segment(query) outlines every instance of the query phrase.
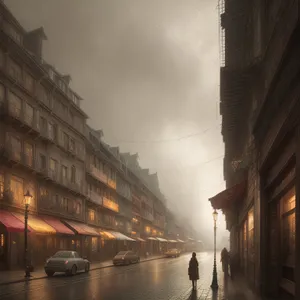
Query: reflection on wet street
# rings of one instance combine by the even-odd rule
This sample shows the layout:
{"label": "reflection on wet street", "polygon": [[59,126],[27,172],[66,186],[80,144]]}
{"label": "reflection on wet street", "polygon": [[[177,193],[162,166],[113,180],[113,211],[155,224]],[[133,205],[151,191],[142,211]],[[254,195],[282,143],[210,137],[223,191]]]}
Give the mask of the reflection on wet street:
{"label": "reflection on wet street", "polygon": [[191,255],[184,255],[178,258],[168,259],[161,259],[133,265],[129,266],[114,267],[92,271],[88,274],[79,274],[73,277],[68,277],[63,275],[24,283],[20,283],[1,286],[0,293],[1,300],[35,300],[39,299],[48,300],[81,300],[85,299],[110,300],[120,300],[124,299],[137,300],[181,300],[210,299],[215,300],[226,299],[221,282],[218,294],[212,294],[210,287],[212,271],[213,253],[199,253],[198,254],[200,280],[198,282],[197,291],[193,292],[191,288],[191,283],[188,278],[188,262]]}
{"label": "reflection on wet street", "polygon": [[135,300],[146,299],[164,300],[169,299],[197,299],[201,295],[206,297],[211,279],[211,270],[212,254],[203,253],[198,255],[200,275],[201,279],[198,283],[198,292],[196,298],[196,293],[191,294],[191,283],[188,279],[187,270],[188,263],[190,256],[186,255],[173,259],[162,259],[134,265],[121,267],[116,267],[93,271],[88,274],[80,274],[73,277],[62,276],[23,283],[13,284],[1,287],[0,296],[1,300],[35,300],[39,299],[48,300],[66,300],[70,299],[74,300],[85,299],[110,300],[128,299]]}

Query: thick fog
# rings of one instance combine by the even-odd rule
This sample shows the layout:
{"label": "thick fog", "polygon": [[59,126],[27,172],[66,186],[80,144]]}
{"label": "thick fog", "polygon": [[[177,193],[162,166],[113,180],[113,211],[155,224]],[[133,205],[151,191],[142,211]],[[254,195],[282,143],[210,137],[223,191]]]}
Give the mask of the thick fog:
{"label": "thick fog", "polygon": [[[7,5],[17,17],[22,25],[29,30],[43,26],[48,39],[44,47],[44,58],[62,72],[72,76],[72,87],[83,97],[82,106],[89,116],[89,124],[98,129],[103,129],[105,141],[114,146],[120,146],[122,152],[139,153],[141,167],[150,168],[151,172],[158,172],[162,192],[166,195],[169,205],[201,232],[205,240],[212,240],[212,210],[207,199],[224,189],[222,166],[223,160],[223,143],[220,131],[221,119],[219,115],[219,49],[217,0],[87,0],[5,0]],[[218,224],[222,234],[226,233],[223,217]]]}

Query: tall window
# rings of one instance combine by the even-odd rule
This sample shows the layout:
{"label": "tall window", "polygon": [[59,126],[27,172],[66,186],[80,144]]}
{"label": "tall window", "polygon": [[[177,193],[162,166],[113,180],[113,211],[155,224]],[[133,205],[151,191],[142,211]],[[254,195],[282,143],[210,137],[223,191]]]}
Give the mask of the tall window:
{"label": "tall window", "polygon": [[21,98],[20,98],[16,95],[15,94],[10,92],[9,95],[9,110],[11,114],[15,117],[20,117],[21,114],[22,102]]}
{"label": "tall window", "polygon": [[76,167],[74,166],[72,166],[71,171],[71,182],[74,183],[76,182]]}
{"label": "tall window", "polygon": [[48,127],[47,120],[43,117],[41,115],[40,120],[40,128],[43,133],[46,133],[47,131],[47,125]]}
{"label": "tall window", "polygon": [[89,221],[95,221],[95,211],[91,209],[89,209],[88,212],[88,217]]}
{"label": "tall window", "polygon": [[33,123],[33,120],[34,110],[32,106],[27,103],[25,103],[25,122],[30,125],[34,124]]}
{"label": "tall window", "polygon": [[21,143],[20,139],[13,136],[11,136],[11,151],[13,155],[14,159],[18,160],[19,162],[21,159]]}
{"label": "tall window", "polygon": [[53,174],[57,174],[57,161],[51,158],[50,161],[50,169]]}
{"label": "tall window", "polygon": [[12,193],[14,201],[19,204],[22,204],[24,200],[24,184],[23,179],[16,176],[11,176],[10,183],[10,189]]}
{"label": "tall window", "polygon": [[293,188],[281,199],[282,207],[282,236],[283,258],[283,263],[290,266],[294,266],[295,262],[295,235],[296,231],[295,226],[295,218],[296,220],[295,209],[296,205],[295,200],[295,188]]}
{"label": "tall window", "polygon": [[64,131],[63,136],[63,141],[65,149],[68,149],[69,147],[69,137]]}
{"label": "tall window", "polygon": [[20,83],[22,82],[22,70],[21,66],[14,61],[10,59],[9,62],[9,67],[8,72],[11,77],[15,80]]}
{"label": "tall window", "polygon": [[67,179],[68,175],[68,170],[66,166],[62,165],[62,177],[65,179]]}
{"label": "tall window", "polygon": [[46,156],[42,154],[40,154],[40,168],[43,170],[45,170],[47,166],[46,160]]}
{"label": "tall window", "polygon": [[37,88],[37,95],[38,99],[47,105],[49,105],[49,101],[48,96],[46,90],[42,85],[38,85]]}
{"label": "tall window", "polygon": [[26,162],[27,165],[32,166],[33,166],[33,145],[30,144],[26,142],[24,144],[24,150]]}
{"label": "tall window", "polygon": [[51,140],[56,141],[57,139],[57,126],[55,124],[49,123],[49,136]]}
{"label": "tall window", "polygon": [[24,82],[25,88],[31,92],[33,91],[34,85],[34,79],[29,73],[25,73],[24,80]]}
{"label": "tall window", "polygon": [[249,211],[248,216],[248,249],[249,257],[252,261],[254,258],[255,251],[254,238],[254,208],[253,208]]}
{"label": "tall window", "polygon": [[2,199],[4,194],[4,174],[2,173],[0,173],[0,199]]}
{"label": "tall window", "polygon": [[70,138],[70,142],[69,146],[70,146],[69,150],[73,152],[75,152],[75,142],[73,138]]}

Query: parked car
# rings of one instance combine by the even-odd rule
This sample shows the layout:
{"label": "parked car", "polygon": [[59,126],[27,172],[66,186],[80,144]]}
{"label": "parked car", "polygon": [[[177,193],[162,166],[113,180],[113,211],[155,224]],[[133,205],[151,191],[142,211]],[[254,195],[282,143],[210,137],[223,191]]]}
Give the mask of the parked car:
{"label": "parked car", "polygon": [[54,273],[59,272],[63,272],[67,274],[68,275],[74,275],[78,272],[89,272],[90,268],[90,263],[87,259],[86,257],[80,257],[80,256],[77,252],[73,251],[58,251],[51,257],[47,260],[45,265],[44,268],[46,274],[50,277],[54,275]]}
{"label": "parked car", "polygon": [[133,263],[137,263],[140,262],[140,258],[137,254],[132,251],[120,251],[113,259],[113,264],[116,265],[128,265]]}
{"label": "parked car", "polygon": [[180,251],[180,250],[175,248],[173,249],[169,249],[165,254],[166,257],[179,257],[181,252]]}

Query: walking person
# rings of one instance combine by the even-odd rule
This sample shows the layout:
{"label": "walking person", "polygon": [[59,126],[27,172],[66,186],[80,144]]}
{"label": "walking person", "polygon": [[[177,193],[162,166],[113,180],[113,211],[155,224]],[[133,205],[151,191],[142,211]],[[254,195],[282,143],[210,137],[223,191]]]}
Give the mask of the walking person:
{"label": "walking person", "polygon": [[192,258],[190,259],[188,271],[189,278],[192,282],[193,291],[194,290],[196,290],[197,280],[199,280],[199,276],[198,263],[195,252],[192,253]]}
{"label": "walking person", "polygon": [[229,253],[227,249],[225,248],[227,247],[223,248],[223,249],[221,253],[221,258],[220,260],[222,264],[222,269],[224,273],[224,276],[227,277],[228,275],[229,258]]}

